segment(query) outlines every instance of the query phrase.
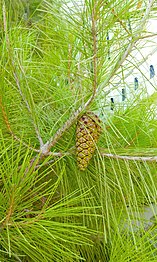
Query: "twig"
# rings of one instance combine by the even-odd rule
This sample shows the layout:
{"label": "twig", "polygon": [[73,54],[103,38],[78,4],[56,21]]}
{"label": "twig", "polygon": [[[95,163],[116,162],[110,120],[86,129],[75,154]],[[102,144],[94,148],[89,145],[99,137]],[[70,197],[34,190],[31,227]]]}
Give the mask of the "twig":
{"label": "twig", "polygon": [[136,161],[142,161],[153,162],[157,162],[157,156],[150,156],[146,157],[140,156],[126,156],[118,155],[107,153],[101,153],[102,156],[105,157],[117,159],[127,160]]}
{"label": "twig", "polygon": [[[25,103],[28,110],[31,116],[32,118],[32,116],[32,112],[28,102],[24,96],[21,88],[20,83],[18,76],[16,72],[14,61],[13,62],[12,56],[10,51],[11,49],[9,38],[7,30],[7,20],[6,16],[5,3],[3,5],[3,20],[4,30],[6,38],[7,47],[10,58],[11,64],[13,71],[14,78],[20,94],[22,98]],[[37,126],[33,119],[33,117],[32,120],[32,121],[35,131],[41,147],[42,147],[44,143],[43,142],[41,137]]]}
{"label": "twig", "polygon": [[147,6],[145,14],[141,22],[141,25],[139,27],[139,31],[141,28],[141,32],[144,24],[145,24],[145,23],[149,15],[154,2],[154,0],[150,0],[147,2],[149,2],[148,6]]}
{"label": "twig", "polygon": [[152,37],[156,37],[157,35],[157,33],[152,33],[154,34],[150,34],[143,36],[140,37],[140,40],[143,39]]}
{"label": "twig", "polygon": [[10,124],[6,113],[2,103],[2,98],[0,95],[0,105],[3,117],[5,123],[7,127],[10,134],[13,135],[13,132],[12,132]]}
{"label": "twig", "polygon": [[[150,162],[157,162],[157,156],[131,156],[119,155],[115,154],[107,153],[100,152],[100,155],[104,157],[116,159],[128,160],[133,161],[141,161],[145,162],[143,161]],[[71,152],[63,152],[65,153],[57,152],[49,152],[48,155],[51,155],[53,157],[60,157],[58,158],[74,154]],[[54,160],[53,158],[52,160],[51,160],[44,164],[46,164],[47,165],[55,161]],[[36,168],[41,166],[43,165],[38,165],[36,166],[34,167]],[[101,150],[102,152],[102,149]]]}

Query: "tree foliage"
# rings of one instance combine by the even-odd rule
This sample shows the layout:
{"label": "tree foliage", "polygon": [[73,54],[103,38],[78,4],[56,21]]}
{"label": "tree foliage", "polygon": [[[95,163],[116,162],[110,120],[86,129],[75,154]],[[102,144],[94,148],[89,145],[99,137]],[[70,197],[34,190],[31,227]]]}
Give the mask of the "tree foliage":
{"label": "tree foliage", "polygon": [[[156,155],[157,155],[156,92],[148,98],[145,91],[144,96],[138,95],[125,107],[116,107],[112,115],[106,110],[110,105],[107,95],[118,88],[114,83],[118,77],[125,83],[125,73],[138,66],[138,62],[132,63],[132,52],[140,49],[145,38],[147,43],[152,40],[152,35],[146,31],[146,24],[150,18],[154,16],[157,8],[155,1],[119,0],[103,1],[99,0],[81,1],[45,1],[2,1],[1,6],[2,17],[0,51],[1,49],[0,112],[0,217],[0,261],[20,261],[24,262],[39,261],[107,261],[113,262],[120,261],[156,261],[156,219],[155,208],[157,196]],[[87,168],[82,172],[77,165],[75,145],[76,135],[76,124],[79,118],[88,110],[98,114],[101,119],[101,135],[94,154]],[[147,205],[151,207],[154,215],[154,222],[142,220],[141,215]],[[24,15],[27,6],[27,17]]]}

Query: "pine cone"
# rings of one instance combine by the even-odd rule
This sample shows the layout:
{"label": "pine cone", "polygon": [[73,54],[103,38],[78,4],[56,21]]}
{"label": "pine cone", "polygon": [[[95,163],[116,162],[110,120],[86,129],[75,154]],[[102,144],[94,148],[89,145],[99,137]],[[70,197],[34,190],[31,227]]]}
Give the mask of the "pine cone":
{"label": "pine cone", "polygon": [[96,147],[96,143],[98,140],[101,130],[100,124],[100,120],[98,117],[98,116],[91,112],[88,112],[81,116],[81,117],[78,122],[76,130],[76,147],[77,161],[78,165],[81,170],[85,170],[88,164],[90,159],[91,159]]}

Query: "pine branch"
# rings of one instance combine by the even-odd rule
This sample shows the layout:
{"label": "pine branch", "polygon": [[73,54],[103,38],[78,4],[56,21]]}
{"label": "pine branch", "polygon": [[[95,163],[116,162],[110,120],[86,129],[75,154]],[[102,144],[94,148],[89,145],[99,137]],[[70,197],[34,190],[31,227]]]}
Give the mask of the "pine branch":
{"label": "pine branch", "polygon": [[[157,156],[134,156],[124,155],[120,155],[108,153],[101,152],[104,151],[105,149],[104,150],[101,148],[100,156],[101,155],[103,157],[111,158],[116,159],[128,160],[133,161],[153,162],[157,162]],[[56,157],[60,158],[62,157],[69,156],[74,154],[74,152],[73,152],[68,151],[63,153],[61,152],[49,152],[47,155],[54,157],[52,158]],[[46,162],[46,165],[50,164],[55,161],[53,160],[49,160],[51,161]],[[40,165],[35,166],[38,167],[36,166],[40,167]]]}
{"label": "pine branch", "polygon": [[157,162],[157,156],[150,156],[146,157],[142,156],[125,156],[113,154],[107,153],[101,153],[101,156],[110,158],[119,159],[126,160],[137,161],[141,161],[146,162],[144,161],[149,162]]}
{"label": "pine branch", "polygon": [[[92,23],[93,55],[93,91],[91,96],[85,104],[80,106],[65,123],[56,133],[51,139],[44,144],[38,130],[37,125],[33,122],[34,127],[39,141],[40,143],[40,150],[33,150],[39,153],[40,151],[41,155],[41,158],[47,155],[58,156],[60,157],[64,155],[61,153],[54,153],[50,152],[51,149],[62,136],[67,129],[77,120],[82,111],[86,110],[95,98],[98,93],[100,92],[101,88],[101,87],[97,88],[97,53],[97,31],[96,24],[97,20],[96,7],[96,2],[93,7],[92,14]],[[126,59],[127,57],[130,53],[136,42],[140,39],[143,26],[149,15],[151,8],[153,4],[153,0],[151,0],[148,5],[146,11],[146,12],[138,29],[137,32],[139,32],[131,41],[126,50],[121,57],[121,59],[117,62],[110,75],[106,79],[103,84],[103,86],[106,86]],[[11,59],[13,70],[14,77],[20,94],[23,100],[24,101],[29,112],[32,115],[31,109],[29,105],[22,92],[22,91],[18,77],[16,72],[14,63],[13,59]],[[5,7],[3,6],[4,28],[5,33],[7,42],[8,50],[9,52],[10,46],[9,39],[7,31],[7,29]],[[31,167],[34,162],[36,158],[36,157],[31,160],[30,167]],[[107,155],[111,157],[117,158],[118,156],[110,154]],[[8,123],[6,120],[6,124],[8,125]],[[4,118],[6,119],[6,114]],[[134,158],[137,159],[137,157]],[[122,157],[121,155],[120,158]]]}
{"label": "pine branch", "polygon": [[[87,108],[92,102],[100,91],[101,87],[97,88],[97,43],[96,36],[97,38],[96,23],[96,18],[95,9],[96,7],[95,4],[93,9],[92,16],[92,26],[93,46],[93,53],[94,51],[93,59],[94,73],[93,88],[93,92],[91,96],[88,101],[75,112],[73,114],[66,122],[56,133],[48,142],[41,147],[42,153],[46,155],[50,150],[62,136],[67,129],[76,121],[82,111],[86,110]],[[138,34],[133,38],[132,39],[128,46],[126,50],[121,57],[121,59],[117,62],[110,75],[106,79],[103,84],[103,86],[106,86],[113,77],[117,71],[121,66],[126,59],[128,57],[136,43],[140,38],[141,36],[143,27],[149,15],[152,6],[154,1],[150,0],[143,18],[140,25],[137,30]]]}

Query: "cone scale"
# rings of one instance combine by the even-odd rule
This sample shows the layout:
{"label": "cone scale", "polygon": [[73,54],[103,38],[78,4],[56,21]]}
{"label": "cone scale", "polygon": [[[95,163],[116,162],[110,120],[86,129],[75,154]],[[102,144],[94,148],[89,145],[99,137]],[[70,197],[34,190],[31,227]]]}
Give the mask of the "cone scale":
{"label": "cone scale", "polygon": [[96,144],[99,138],[101,130],[100,124],[100,120],[97,115],[96,115],[92,112],[88,112],[83,115],[82,115],[78,121],[76,131],[76,148],[77,164],[80,169],[80,170],[84,171],[87,167],[89,162],[92,157],[96,147]]}

